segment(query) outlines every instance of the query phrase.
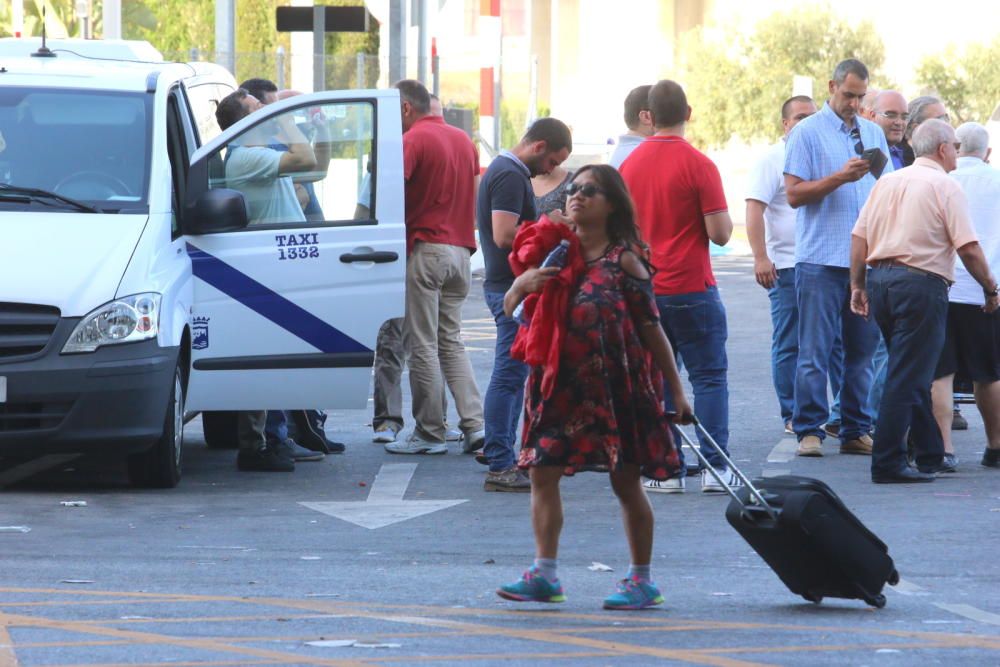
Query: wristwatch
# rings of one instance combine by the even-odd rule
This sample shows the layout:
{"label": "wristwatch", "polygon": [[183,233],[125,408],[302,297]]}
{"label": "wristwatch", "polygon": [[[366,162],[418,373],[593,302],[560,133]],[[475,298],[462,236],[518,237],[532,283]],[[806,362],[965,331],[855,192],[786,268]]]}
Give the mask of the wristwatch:
{"label": "wristwatch", "polygon": [[997,297],[1000,293],[1000,284],[995,283],[992,289],[988,290],[984,288],[984,295],[989,298],[992,297]]}

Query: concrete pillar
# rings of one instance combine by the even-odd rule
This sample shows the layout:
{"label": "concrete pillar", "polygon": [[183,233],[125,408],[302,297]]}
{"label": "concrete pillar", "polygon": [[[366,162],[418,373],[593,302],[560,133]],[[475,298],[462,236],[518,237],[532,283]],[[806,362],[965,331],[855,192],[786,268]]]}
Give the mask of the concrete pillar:
{"label": "concrete pillar", "polygon": [[407,22],[406,0],[390,0],[389,17],[389,85],[406,77],[406,58],[407,48],[406,44]]}
{"label": "concrete pillar", "polygon": [[215,0],[215,40],[216,62],[226,68],[235,75],[235,0]]}

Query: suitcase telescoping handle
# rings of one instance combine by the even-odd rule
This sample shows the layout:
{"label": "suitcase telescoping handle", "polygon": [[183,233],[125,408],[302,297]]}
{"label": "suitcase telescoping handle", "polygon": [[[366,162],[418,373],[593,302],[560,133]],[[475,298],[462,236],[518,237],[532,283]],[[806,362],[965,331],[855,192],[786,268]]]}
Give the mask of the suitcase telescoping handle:
{"label": "suitcase telescoping handle", "polygon": [[[765,511],[771,519],[777,520],[777,512],[767,502],[759,491],[721,448],[697,418],[693,416],[693,423],[697,429],[711,445],[728,466],[744,484],[759,507]],[[693,450],[700,462],[728,493],[732,498],[745,507],[748,507],[731,488],[700,451],[700,447],[690,439],[686,433],[678,426],[677,430],[689,448]]]}

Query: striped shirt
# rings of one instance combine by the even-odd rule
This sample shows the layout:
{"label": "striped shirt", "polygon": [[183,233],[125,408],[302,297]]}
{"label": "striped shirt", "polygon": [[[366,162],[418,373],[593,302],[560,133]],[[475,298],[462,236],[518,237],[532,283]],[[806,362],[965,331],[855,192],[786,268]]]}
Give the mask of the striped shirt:
{"label": "striped shirt", "polygon": [[[851,232],[876,180],[870,173],[859,180],[842,185],[818,202],[798,207],[796,218],[796,261],[843,268],[850,267]],[[848,160],[860,156],[855,147],[858,138],[850,136],[852,129],[825,103],[820,111],[796,125],[787,140],[784,173],[808,181],[819,180],[839,171]],[[855,121],[860,132],[860,138],[863,148],[878,147],[888,158],[889,148],[884,133],[875,123],[856,115]],[[891,161],[886,164],[883,175],[893,170]]]}

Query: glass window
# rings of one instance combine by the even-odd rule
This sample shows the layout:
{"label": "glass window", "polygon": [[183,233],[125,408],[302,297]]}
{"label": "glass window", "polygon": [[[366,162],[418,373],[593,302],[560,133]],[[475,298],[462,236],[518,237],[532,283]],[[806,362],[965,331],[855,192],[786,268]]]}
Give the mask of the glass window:
{"label": "glass window", "polygon": [[370,183],[374,177],[372,156],[374,107],[368,102],[349,102],[315,106],[302,106],[257,124],[209,158],[210,188],[229,188],[242,192],[245,198],[250,225],[301,226],[305,223],[331,223],[373,218]]}
{"label": "glass window", "polygon": [[215,113],[219,103],[224,97],[233,92],[231,88],[222,84],[210,83],[185,87],[198,132],[201,145],[209,142],[221,132],[217,122]]}
{"label": "glass window", "polygon": [[[11,186],[41,189],[77,200],[106,212],[148,212],[149,159],[151,138],[152,94],[45,88],[0,87],[0,182]],[[35,202],[29,203],[3,202],[0,210],[39,205]],[[74,210],[70,208],[51,207],[51,211]]]}

